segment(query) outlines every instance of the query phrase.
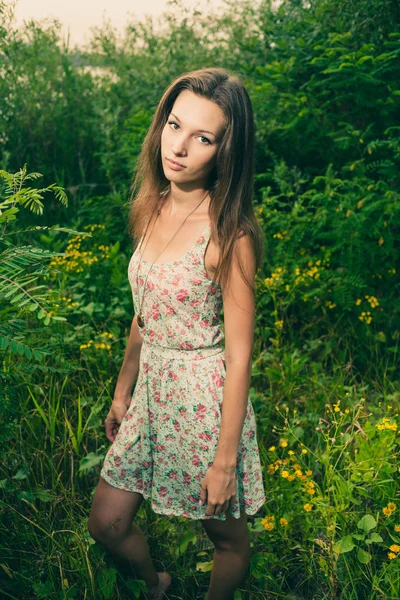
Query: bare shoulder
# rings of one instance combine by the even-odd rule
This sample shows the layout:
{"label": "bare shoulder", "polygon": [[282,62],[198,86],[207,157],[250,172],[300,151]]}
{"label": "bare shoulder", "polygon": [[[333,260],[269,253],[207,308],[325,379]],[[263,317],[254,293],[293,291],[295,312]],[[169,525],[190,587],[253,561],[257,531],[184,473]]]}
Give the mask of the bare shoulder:
{"label": "bare shoulder", "polygon": [[[249,236],[241,229],[239,229],[237,238],[234,243],[230,268],[231,279],[237,279],[241,266],[245,273],[247,278],[253,279],[255,272],[255,254],[253,244]],[[207,271],[211,277],[215,273],[218,262],[220,260],[221,252],[219,241],[210,237],[205,256],[205,264]]]}
{"label": "bare shoulder", "polygon": [[249,235],[242,230],[240,230],[234,244],[233,252],[229,272],[229,278],[232,282],[233,285],[239,285],[239,283],[242,279],[242,270],[247,280],[254,281],[256,268],[256,259],[254,245]]}

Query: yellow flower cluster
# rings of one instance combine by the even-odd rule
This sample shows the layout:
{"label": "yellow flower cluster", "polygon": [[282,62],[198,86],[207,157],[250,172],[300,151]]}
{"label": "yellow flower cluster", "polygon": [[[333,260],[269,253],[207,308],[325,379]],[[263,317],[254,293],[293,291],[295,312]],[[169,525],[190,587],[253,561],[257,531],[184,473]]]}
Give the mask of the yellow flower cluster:
{"label": "yellow flower cluster", "polygon": [[[93,340],[89,340],[87,344],[81,344],[80,346],[80,350],[81,350],[92,347],[92,346],[98,349],[107,349],[107,350],[111,349],[111,345],[103,341],[101,342],[93,342]],[[100,334],[100,338],[106,338],[111,339],[115,336],[112,333],[104,332]]]}
{"label": "yellow flower cluster", "polygon": [[376,297],[367,295],[365,295],[365,299],[367,299],[370,304],[372,308],[377,308],[375,307],[379,306],[379,302]]}
{"label": "yellow flower cluster", "polygon": [[68,304],[67,304],[66,308],[69,309],[74,308],[74,307],[79,305],[79,302],[73,302],[72,299],[64,296],[63,296],[59,298],[61,299],[59,300],[67,301]]}
{"label": "yellow flower cluster", "polygon": [[338,403],[334,403],[332,407],[330,404],[328,404],[326,405],[327,409],[327,412],[340,412],[342,409],[345,414],[349,414],[350,410],[347,408],[343,410],[340,406],[340,399],[336,402]]}
{"label": "yellow flower cluster", "polygon": [[[269,515],[267,516],[261,520],[261,523],[264,527],[266,531],[272,531],[275,527],[275,518],[273,515]],[[289,523],[287,519],[283,517],[279,519],[279,524],[283,527],[287,527]]]}
{"label": "yellow flower cluster", "polygon": [[[302,490],[312,495],[315,493],[315,483],[306,479],[312,475],[312,471],[308,470],[303,473],[302,467],[297,461],[295,454],[292,450],[288,450],[289,458],[281,459],[277,459],[266,468],[269,475],[273,475],[280,469],[280,476],[288,481],[292,481],[297,478],[305,484],[305,488]],[[269,452],[273,452],[277,449],[274,445],[269,448]],[[306,448],[302,448],[302,453],[305,454],[308,452]],[[291,465],[293,469],[292,474],[289,469]],[[292,465],[289,463],[295,463]]]}
{"label": "yellow flower cluster", "polygon": [[282,239],[287,235],[288,231],[289,230],[284,230],[284,231],[273,234],[274,239],[275,238]]}
{"label": "yellow flower cluster", "polygon": [[391,516],[391,515],[396,509],[397,508],[395,503],[391,502],[389,502],[386,507],[383,508],[382,511],[385,516]]}
{"label": "yellow flower cluster", "polygon": [[263,520],[262,518],[261,524],[264,526],[265,530],[270,531],[274,529],[275,525],[275,518],[272,514],[271,516],[266,516]]}
{"label": "yellow flower cluster", "polygon": [[385,417],[376,425],[377,429],[382,430],[390,430],[395,431],[399,428],[396,422],[391,423],[389,418]]}
{"label": "yellow flower cluster", "polygon": [[105,225],[101,224],[89,224],[91,225],[86,225],[82,228],[88,230],[89,230],[92,232],[96,229],[100,229],[104,230],[105,229]]}
{"label": "yellow flower cluster", "polygon": [[[312,266],[306,271],[304,271],[304,275],[307,277],[314,277],[314,279],[318,279],[321,275],[322,274],[318,272],[318,267],[314,266]],[[320,259],[316,261],[316,265],[321,263],[321,261]]]}
{"label": "yellow flower cluster", "polygon": [[[360,320],[366,322],[368,325],[372,320],[371,311],[363,311],[359,317],[357,318]],[[365,295],[365,299],[370,303],[371,308],[375,308],[380,305],[378,300],[375,296]],[[362,299],[358,298],[355,303],[358,307],[362,302]]]}
{"label": "yellow flower cluster", "polygon": [[325,304],[328,308],[332,309],[337,305],[329,300],[328,299],[325,303]]}
{"label": "yellow flower cluster", "polygon": [[369,311],[363,311],[359,317],[357,318],[360,320],[368,324],[370,324],[372,320],[371,312]]}
{"label": "yellow flower cluster", "polygon": [[392,544],[389,549],[390,549],[390,552],[388,554],[389,559],[391,560],[397,557],[399,552],[400,552],[400,546],[396,544]]}
{"label": "yellow flower cluster", "polygon": [[304,491],[311,495],[315,494],[315,486],[314,482],[310,481],[306,483],[306,488],[305,486]]}
{"label": "yellow flower cluster", "polygon": [[[60,266],[64,266],[67,271],[83,272],[84,266],[88,266],[99,261],[98,257],[94,255],[92,251],[82,251],[81,246],[83,242],[83,238],[80,236],[73,236],[70,240],[65,251],[66,257],[54,257],[50,264],[53,267]],[[100,245],[96,248],[102,252],[101,258],[109,258],[109,246]],[[104,225],[93,224],[91,225],[84,226],[84,229],[89,229],[92,233],[96,228],[101,229],[105,229]]]}
{"label": "yellow flower cluster", "polygon": [[278,287],[282,282],[283,284],[283,279],[284,269],[281,267],[277,267],[275,272],[271,273],[271,277],[265,279],[264,282],[265,286],[270,288],[274,288]]}

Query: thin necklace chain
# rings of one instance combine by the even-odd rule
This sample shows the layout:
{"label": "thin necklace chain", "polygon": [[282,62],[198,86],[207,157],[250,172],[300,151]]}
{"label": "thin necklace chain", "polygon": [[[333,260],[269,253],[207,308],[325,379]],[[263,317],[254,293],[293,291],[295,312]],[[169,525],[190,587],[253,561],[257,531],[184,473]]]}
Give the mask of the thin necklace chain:
{"label": "thin necklace chain", "polygon": [[[165,249],[171,242],[185,223],[187,219],[202,203],[206,199],[208,195],[208,190],[206,195],[200,202],[185,218],[177,230],[161,251],[159,254],[151,264],[146,276],[143,287],[143,292],[138,313],[137,320],[139,326],[143,326],[144,322],[143,319],[142,310],[146,288],[147,279],[150,272],[154,264],[159,257],[164,251]],[[145,232],[139,246],[139,262],[137,270],[137,274],[136,278],[137,284],[137,288],[139,291],[138,278],[139,271],[143,256],[143,253],[149,241],[154,228],[156,222],[162,210],[158,208],[157,212],[156,219],[155,219],[148,238],[144,247],[143,252],[141,250],[142,245],[147,232],[147,230],[149,223],[147,224]],[[165,202],[164,198],[163,205]]]}

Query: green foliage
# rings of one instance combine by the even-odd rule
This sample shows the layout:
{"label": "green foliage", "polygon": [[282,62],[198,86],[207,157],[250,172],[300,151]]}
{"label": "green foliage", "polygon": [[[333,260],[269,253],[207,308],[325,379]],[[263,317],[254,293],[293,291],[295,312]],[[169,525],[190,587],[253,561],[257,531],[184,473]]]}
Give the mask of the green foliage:
{"label": "green foliage", "polygon": [[64,191],[60,186],[53,184],[41,189],[27,187],[25,182],[38,179],[42,175],[36,172],[28,174],[25,166],[13,175],[0,169],[0,181],[5,183],[2,187],[3,198],[0,198],[0,357],[2,362],[0,396],[0,421],[3,426],[0,430],[0,446],[8,441],[13,431],[12,427],[17,423],[17,395],[14,385],[17,380],[16,373],[11,371],[12,360],[18,357],[26,361],[39,362],[51,351],[47,348],[39,348],[37,335],[32,336],[31,328],[28,324],[34,316],[46,326],[52,322],[65,320],[63,316],[56,315],[52,309],[56,306],[54,292],[44,284],[39,283],[41,278],[45,279],[49,272],[46,261],[59,254],[33,245],[17,245],[12,241],[15,236],[32,231],[36,232],[46,230],[79,233],[64,227],[31,227],[24,230],[15,230],[14,226],[21,207],[35,214],[43,214],[43,193],[52,192],[58,201],[67,206],[67,198]]}

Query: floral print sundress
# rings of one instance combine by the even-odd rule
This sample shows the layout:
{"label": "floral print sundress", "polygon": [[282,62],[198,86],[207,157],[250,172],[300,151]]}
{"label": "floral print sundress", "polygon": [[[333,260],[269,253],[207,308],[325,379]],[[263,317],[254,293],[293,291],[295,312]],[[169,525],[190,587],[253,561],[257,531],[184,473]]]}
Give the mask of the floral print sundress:
{"label": "floral print sundress", "polygon": [[[172,515],[194,519],[210,519],[226,520],[226,515],[205,515],[207,505],[199,506],[201,482],[212,465],[217,447],[221,422],[225,373],[225,351],[221,343],[224,338],[219,316],[222,308],[222,291],[219,283],[212,284],[204,265],[204,256],[210,233],[210,222],[193,247],[177,260],[166,263],[152,264],[142,259],[138,273],[140,245],[135,249],[128,266],[128,276],[132,291],[135,314],[139,308],[147,273],[146,291],[142,311],[145,323],[139,328],[143,341],[141,348],[139,370],[130,405],[121,423],[114,441],[108,450],[101,471],[101,477],[112,486],[131,492],[138,492],[151,502],[152,509],[159,514]],[[237,492],[228,509],[235,518],[240,518],[240,511],[244,509],[249,516],[255,514],[266,501],[257,437],[255,415],[249,398],[238,450],[236,468],[236,484]]]}

